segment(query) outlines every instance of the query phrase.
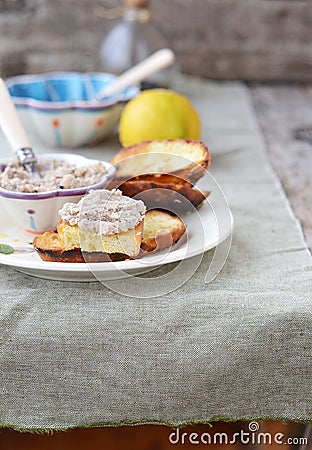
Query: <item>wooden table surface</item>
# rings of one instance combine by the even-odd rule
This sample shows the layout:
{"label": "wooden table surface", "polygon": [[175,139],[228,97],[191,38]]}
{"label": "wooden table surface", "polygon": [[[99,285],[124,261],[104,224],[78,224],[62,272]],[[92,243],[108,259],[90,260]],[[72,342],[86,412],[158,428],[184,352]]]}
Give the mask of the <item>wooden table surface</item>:
{"label": "wooden table surface", "polygon": [[[267,143],[270,161],[280,179],[294,211],[301,224],[311,252],[312,250],[312,145],[294,139],[293,130],[297,128],[312,125],[312,87],[307,86],[303,87],[288,85],[276,86],[252,85],[250,89],[258,118]],[[79,450],[92,448],[96,450],[104,449],[117,450],[125,449],[146,450],[168,450],[173,447],[169,442],[168,437],[172,430],[164,426],[145,425],[137,427],[103,428],[71,431],[66,433],[57,433],[52,436],[39,436],[28,434],[23,434],[9,430],[0,430],[0,447],[4,450],[34,450],[38,449]],[[296,436],[301,437],[310,431],[304,425],[296,424],[283,424],[279,422],[261,422],[261,431],[274,433],[281,432],[287,436]],[[214,425],[216,431],[236,432],[247,425],[240,423],[234,424],[218,423]],[[207,425],[187,427],[186,432],[202,432],[207,431]],[[259,450],[280,448],[275,445],[263,445],[256,446]],[[311,446],[301,446],[284,445],[285,450],[298,448],[307,449]],[[221,450],[229,447],[224,445],[212,445],[213,448]],[[193,448],[191,444],[185,445],[180,444],[177,448]],[[244,446],[236,445],[231,448],[238,450]]]}
{"label": "wooden table surface", "polygon": [[284,189],[296,216],[300,220],[308,246],[312,252],[312,145],[294,138],[293,131],[299,128],[312,126],[312,86],[298,86],[294,85],[268,86],[258,85],[250,88],[259,122],[266,140],[271,163],[282,183]]}

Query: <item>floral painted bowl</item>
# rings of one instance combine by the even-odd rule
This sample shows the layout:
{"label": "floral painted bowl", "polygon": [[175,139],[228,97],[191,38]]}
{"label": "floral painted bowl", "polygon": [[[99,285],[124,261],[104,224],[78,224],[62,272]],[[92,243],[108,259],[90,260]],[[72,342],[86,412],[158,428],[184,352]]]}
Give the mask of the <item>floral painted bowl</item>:
{"label": "floral painted bowl", "polygon": [[32,75],[21,75],[7,79],[6,83],[14,103],[21,112],[21,118],[27,130],[37,136],[43,143],[53,147],[66,147],[70,148],[95,145],[111,134],[118,123],[121,111],[125,103],[138,94],[139,88],[135,86],[130,87],[118,94],[100,101],[93,101],[96,94],[105,86],[115,79],[114,75],[102,73],[56,72],[51,73]]}
{"label": "floral painted bowl", "polygon": [[[60,189],[46,192],[32,193],[17,192],[5,189],[0,186],[0,205],[13,219],[17,224],[28,231],[35,233],[46,231],[54,230],[59,220],[59,216],[58,212],[66,202],[72,202],[76,203],[91,189],[104,189],[115,176],[115,168],[109,162],[100,161],[105,167],[106,171],[99,182],[90,186],[71,189]],[[37,157],[39,162],[52,159],[57,160],[64,161],[76,167],[88,166],[100,162],[97,160],[86,158],[79,155],[60,153],[51,153],[43,155]],[[0,171],[3,172],[9,160],[0,162]]]}

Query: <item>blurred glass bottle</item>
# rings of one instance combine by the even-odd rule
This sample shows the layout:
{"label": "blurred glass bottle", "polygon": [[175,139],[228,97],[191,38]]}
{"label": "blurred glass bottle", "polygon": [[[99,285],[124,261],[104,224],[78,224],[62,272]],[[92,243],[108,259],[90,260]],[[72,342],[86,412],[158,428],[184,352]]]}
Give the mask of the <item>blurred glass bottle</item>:
{"label": "blurred glass bottle", "polygon": [[[122,14],[104,39],[100,49],[100,57],[101,67],[103,71],[118,75],[140,62],[156,51],[160,49],[168,46],[163,36],[154,26],[150,21],[151,15],[148,6],[148,0],[123,0]],[[161,87],[169,87],[173,68],[168,68],[152,75],[142,83],[142,88]],[[101,16],[108,19],[109,14],[105,14],[105,8],[101,8]]]}

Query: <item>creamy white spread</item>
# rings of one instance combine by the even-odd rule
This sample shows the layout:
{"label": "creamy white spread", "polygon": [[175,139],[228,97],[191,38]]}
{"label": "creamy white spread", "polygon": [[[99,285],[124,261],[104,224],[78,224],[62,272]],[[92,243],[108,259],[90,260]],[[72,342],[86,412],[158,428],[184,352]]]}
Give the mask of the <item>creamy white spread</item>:
{"label": "creamy white spread", "polygon": [[106,172],[106,167],[100,162],[91,165],[78,167],[61,160],[49,160],[38,162],[37,167],[42,178],[36,180],[31,173],[27,172],[19,161],[13,159],[6,167],[0,176],[0,186],[5,189],[17,192],[31,193],[52,191],[53,190],[79,188],[89,186],[98,183]]}
{"label": "creamy white spread", "polygon": [[77,225],[81,228],[86,230],[95,232],[99,235],[109,235],[128,231],[135,228],[143,219],[146,209],[144,203],[140,200],[136,200],[127,196],[123,196],[121,190],[92,190],[76,204],[74,203],[66,203],[59,212],[61,219],[65,222],[72,226]]}

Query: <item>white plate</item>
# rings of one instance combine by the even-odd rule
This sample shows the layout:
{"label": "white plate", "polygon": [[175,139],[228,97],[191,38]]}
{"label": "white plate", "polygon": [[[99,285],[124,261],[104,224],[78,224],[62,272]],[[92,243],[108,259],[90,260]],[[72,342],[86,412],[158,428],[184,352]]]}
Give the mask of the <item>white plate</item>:
{"label": "white plate", "polygon": [[198,210],[180,217],[185,221],[187,228],[187,234],[169,250],[164,250],[160,252],[153,252],[140,259],[116,262],[92,263],[71,263],[49,262],[42,261],[36,252],[19,253],[19,249],[25,246],[29,248],[34,235],[19,229],[10,218],[1,214],[0,225],[0,243],[7,244],[17,248],[17,252],[9,255],[0,254],[0,263],[10,266],[23,273],[41,278],[66,281],[96,281],[97,278],[103,280],[111,280],[124,278],[130,275],[135,275],[149,271],[165,264],[179,261],[202,253],[217,246],[231,234],[233,227],[233,217],[225,201],[217,201],[212,194]]}

